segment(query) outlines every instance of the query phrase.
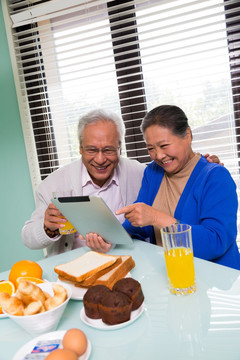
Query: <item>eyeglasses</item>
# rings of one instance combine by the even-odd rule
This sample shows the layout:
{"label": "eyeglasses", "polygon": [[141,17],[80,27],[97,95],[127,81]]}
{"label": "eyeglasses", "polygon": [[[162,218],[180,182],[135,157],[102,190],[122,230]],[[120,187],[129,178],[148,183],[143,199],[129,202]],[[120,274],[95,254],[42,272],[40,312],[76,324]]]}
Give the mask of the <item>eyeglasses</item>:
{"label": "eyeglasses", "polygon": [[94,147],[87,147],[89,146],[83,147],[81,146],[82,149],[87,155],[92,156],[96,156],[100,151],[105,156],[111,156],[116,155],[120,147],[114,148],[116,147],[106,147],[101,149]]}

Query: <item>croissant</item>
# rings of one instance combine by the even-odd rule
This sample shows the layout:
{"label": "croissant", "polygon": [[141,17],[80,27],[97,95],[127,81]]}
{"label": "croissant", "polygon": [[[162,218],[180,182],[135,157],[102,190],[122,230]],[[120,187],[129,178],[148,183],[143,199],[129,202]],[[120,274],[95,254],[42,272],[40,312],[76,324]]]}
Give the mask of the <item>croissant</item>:
{"label": "croissant", "polygon": [[23,302],[19,299],[15,297],[10,296],[8,293],[2,292],[4,293],[0,293],[0,304],[4,310],[5,311],[11,315],[15,315],[19,316],[20,315],[24,315],[24,307]]}
{"label": "croissant", "polygon": [[58,306],[64,302],[67,298],[67,290],[62,286],[57,284],[53,284],[52,287],[54,292],[54,296],[47,299],[44,304],[46,309],[46,310],[50,310]]}
{"label": "croissant", "polygon": [[45,298],[46,301],[50,296],[50,294],[48,292],[44,291],[43,291]]}
{"label": "croissant", "polygon": [[21,281],[14,297],[4,292],[0,293],[0,304],[4,310],[11,315],[16,315],[20,316],[27,315],[32,315],[40,313],[45,311],[50,310],[58,306],[64,302],[67,298],[67,290],[63,286],[56,284],[52,285],[54,296],[51,297],[48,293],[44,292],[36,285],[27,281]]}
{"label": "croissant", "polygon": [[45,311],[45,308],[43,304],[40,300],[32,302],[24,309],[24,315],[32,315],[40,313]]}
{"label": "croissant", "polygon": [[21,281],[16,292],[16,297],[21,300],[26,305],[31,304],[29,303],[34,302],[40,300],[43,305],[46,299],[46,298],[42,289],[33,283],[23,280],[25,281]]}

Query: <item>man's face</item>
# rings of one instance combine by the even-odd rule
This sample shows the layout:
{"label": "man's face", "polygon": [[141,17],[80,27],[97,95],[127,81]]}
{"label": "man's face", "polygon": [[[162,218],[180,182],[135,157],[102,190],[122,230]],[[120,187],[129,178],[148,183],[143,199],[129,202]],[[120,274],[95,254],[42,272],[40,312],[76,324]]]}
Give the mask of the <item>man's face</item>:
{"label": "man's face", "polygon": [[115,124],[109,121],[98,121],[97,123],[91,124],[86,126],[83,131],[82,135],[82,139],[80,147],[80,153],[82,156],[82,160],[88,171],[88,172],[94,183],[102,187],[106,181],[113,175],[114,169],[118,164],[121,152],[119,135]]}

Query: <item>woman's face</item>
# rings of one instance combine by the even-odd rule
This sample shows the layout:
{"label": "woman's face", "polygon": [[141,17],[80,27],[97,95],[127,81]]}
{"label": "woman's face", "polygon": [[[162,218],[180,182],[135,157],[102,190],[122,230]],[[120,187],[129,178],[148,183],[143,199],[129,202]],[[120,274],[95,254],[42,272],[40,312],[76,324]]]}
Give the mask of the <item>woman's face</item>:
{"label": "woman's face", "polygon": [[170,129],[156,125],[152,125],[146,129],[144,135],[148,151],[152,159],[168,173],[174,174],[180,171],[185,165],[194,155],[194,154],[191,148],[191,133],[188,127],[185,137],[180,137],[173,134]]}

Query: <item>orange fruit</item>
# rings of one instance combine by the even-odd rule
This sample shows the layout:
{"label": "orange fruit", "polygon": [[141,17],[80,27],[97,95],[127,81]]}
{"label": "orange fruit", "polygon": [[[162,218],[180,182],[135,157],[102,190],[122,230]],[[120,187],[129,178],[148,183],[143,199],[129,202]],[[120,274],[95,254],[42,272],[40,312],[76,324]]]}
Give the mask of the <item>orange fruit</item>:
{"label": "orange fruit", "polygon": [[17,279],[20,277],[34,277],[40,279],[42,278],[42,269],[40,265],[33,261],[29,260],[22,260],[17,262],[12,266],[12,267],[9,274],[9,281],[11,281],[15,286],[17,289]]}
{"label": "orange fruit", "polygon": [[22,280],[26,280],[35,284],[45,283],[44,282],[44,280],[37,278],[33,277],[29,277],[27,276],[25,277],[21,277],[17,278],[16,282],[17,284],[17,288],[19,285],[19,284]]}
{"label": "orange fruit", "polygon": [[[0,293],[3,292],[5,292],[11,295],[15,293],[15,288],[14,284],[10,281],[6,280],[2,280],[1,282],[0,280]],[[0,314],[4,313],[2,312],[2,308],[0,305]]]}

